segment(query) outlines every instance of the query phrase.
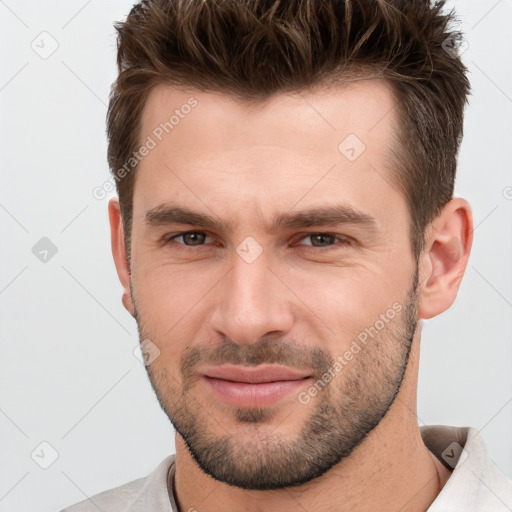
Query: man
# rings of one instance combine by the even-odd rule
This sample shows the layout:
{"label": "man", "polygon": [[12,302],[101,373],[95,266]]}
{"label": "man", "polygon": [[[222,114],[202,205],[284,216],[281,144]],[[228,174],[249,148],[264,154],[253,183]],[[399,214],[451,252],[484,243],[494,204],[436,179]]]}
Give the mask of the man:
{"label": "man", "polygon": [[473,225],[469,204],[452,194],[469,82],[456,50],[458,35],[450,33],[451,16],[441,2],[386,0],[148,0],[135,6],[125,22],[119,25],[118,78],[112,90],[108,114],[109,160],[120,198],[109,203],[113,255],[123,288],[123,304],[136,320],[149,377],[161,405],[176,429],[176,454],[166,458],[150,475],[65,509],[69,511],[349,511],[512,511],[512,485],[491,463],[475,428],[420,427],[415,413],[421,322],[447,310],[456,298],[471,249]]}

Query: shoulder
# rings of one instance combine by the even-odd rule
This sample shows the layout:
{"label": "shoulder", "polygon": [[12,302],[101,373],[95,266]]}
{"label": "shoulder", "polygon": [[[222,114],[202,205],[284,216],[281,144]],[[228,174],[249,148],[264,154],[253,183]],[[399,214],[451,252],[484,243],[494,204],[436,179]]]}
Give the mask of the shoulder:
{"label": "shoulder", "polygon": [[435,425],[421,427],[423,440],[432,453],[451,470],[451,475],[435,501],[428,510],[432,512],[444,512],[448,510],[463,510],[467,512],[478,512],[483,510],[497,512],[512,510],[510,506],[512,502],[512,482],[495,465],[487,451],[482,438],[478,430],[470,427],[461,428]]}
{"label": "shoulder", "polygon": [[141,478],[125,484],[102,492],[76,504],[66,508],[62,512],[96,512],[99,510],[107,510],[110,512],[120,512],[125,510],[128,505],[134,501],[144,485],[146,478]]}
{"label": "shoulder", "polygon": [[152,499],[169,500],[167,488],[167,476],[174,465],[174,460],[175,456],[172,455],[165,458],[155,469],[150,475],[102,492],[64,509],[60,512],[98,512],[98,510],[103,510],[111,512],[131,512],[142,511],[141,504],[145,503],[149,496]]}

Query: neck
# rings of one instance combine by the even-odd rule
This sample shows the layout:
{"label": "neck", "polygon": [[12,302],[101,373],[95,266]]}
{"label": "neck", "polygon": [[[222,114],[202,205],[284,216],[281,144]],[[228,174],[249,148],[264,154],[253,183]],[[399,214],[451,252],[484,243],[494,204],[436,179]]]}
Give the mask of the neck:
{"label": "neck", "polygon": [[418,332],[418,337],[413,344],[409,363],[401,390],[392,407],[380,423],[350,455],[322,476],[298,487],[267,491],[252,491],[233,487],[215,480],[202,472],[191,456],[181,436],[176,435],[176,454],[175,495],[180,512],[196,510],[202,512],[234,512],[242,509],[248,512],[271,512],[284,510],[333,511],[367,512],[377,510],[381,512],[423,512],[427,510],[438,494],[448,478],[450,473],[425,446],[421,437],[416,414],[416,396],[419,338]]}

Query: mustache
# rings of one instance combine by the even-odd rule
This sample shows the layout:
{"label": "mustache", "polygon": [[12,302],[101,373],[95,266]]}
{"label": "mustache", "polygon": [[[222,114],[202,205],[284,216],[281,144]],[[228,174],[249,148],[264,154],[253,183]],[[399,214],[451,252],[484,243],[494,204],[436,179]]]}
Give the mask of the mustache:
{"label": "mustache", "polygon": [[253,344],[240,345],[226,338],[221,344],[210,346],[203,345],[189,348],[182,357],[181,364],[181,373],[185,383],[197,373],[197,368],[201,366],[213,366],[227,364],[250,366],[255,366],[263,364],[278,364],[292,368],[312,370],[313,375],[320,376],[327,372],[335,363],[334,358],[327,352],[318,348],[308,348],[291,341],[277,341],[268,337]]}

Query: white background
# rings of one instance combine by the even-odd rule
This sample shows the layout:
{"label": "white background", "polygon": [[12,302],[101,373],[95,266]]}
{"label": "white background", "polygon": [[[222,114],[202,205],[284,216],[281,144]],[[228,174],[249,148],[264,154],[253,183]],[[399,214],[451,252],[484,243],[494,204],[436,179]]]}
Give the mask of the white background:
{"label": "white background", "polygon": [[[87,496],[148,474],[174,447],[172,427],[156,402],[143,366],[132,354],[138,342],[135,322],[121,305],[121,290],[111,256],[106,200],[94,199],[92,189],[107,180],[105,118],[109,88],[116,75],[114,21],[123,19],[133,3],[129,0],[71,0],[63,1],[7,0],[0,2],[1,63],[0,80],[1,129],[0,245],[0,318],[1,340],[0,377],[0,512],[56,511]],[[456,6],[470,45],[463,57],[469,67],[473,91],[468,111],[455,194],[471,201],[476,226],[473,252],[457,301],[449,311],[424,325],[418,411],[420,424],[470,425],[480,429],[493,460],[512,478],[512,151],[512,85],[510,21],[512,17],[512,0],[456,0]],[[31,249],[42,237],[48,237],[59,250],[47,263],[40,262]],[[38,35],[46,30],[59,44],[54,54],[43,60],[30,46],[45,38],[45,49],[52,48],[50,38]],[[48,469],[42,469],[30,456],[34,450],[49,462],[52,449],[38,446],[46,440],[60,455]]]}

